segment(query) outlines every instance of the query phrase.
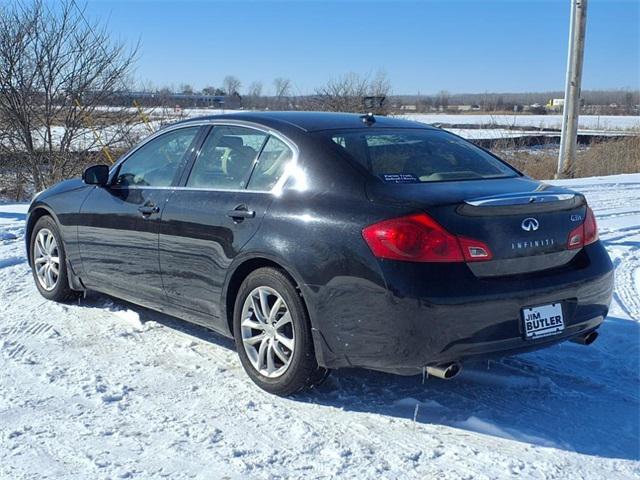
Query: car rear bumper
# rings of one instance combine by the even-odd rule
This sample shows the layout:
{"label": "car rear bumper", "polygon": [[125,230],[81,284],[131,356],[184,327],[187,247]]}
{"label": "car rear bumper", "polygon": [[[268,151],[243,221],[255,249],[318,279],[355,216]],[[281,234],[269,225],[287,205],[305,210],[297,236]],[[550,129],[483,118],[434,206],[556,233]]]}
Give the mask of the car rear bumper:
{"label": "car rear bumper", "polygon": [[[335,320],[314,325],[314,340],[319,363],[330,368],[353,366],[403,373],[418,372],[423,366],[467,359],[509,355],[546,347],[596,329],[607,315],[613,290],[613,267],[603,246],[598,242],[585,248],[566,266],[544,272],[515,276],[481,279],[474,276],[465,264],[421,264],[401,262],[380,262],[386,284],[385,288],[363,280],[359,286],[331,294],[331,305],[323,308],[331,310]],[[560,334],[533,340],[524,340],[521,313],[522,307],[542,305],[562,301],[565,330]]]}

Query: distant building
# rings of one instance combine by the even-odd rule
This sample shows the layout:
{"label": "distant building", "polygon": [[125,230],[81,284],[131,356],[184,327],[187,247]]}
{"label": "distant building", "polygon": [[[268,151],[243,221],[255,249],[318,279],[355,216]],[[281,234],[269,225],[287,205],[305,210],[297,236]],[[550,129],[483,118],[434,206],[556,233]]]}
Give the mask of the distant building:
{"label": "distant building", "polygon": [[565,101],[564,102],[564,98],[554,98],[549,100],[549,101],[546,105],[546,109],[549,111],[555,112],[559,112],[563,110]]}
{"label": "distant building", "polygon": [[409,104],[411,105],[402,105],[400,106],[400,110],[407,111],[415,111],[417,110],[417,106],[415,105]]}

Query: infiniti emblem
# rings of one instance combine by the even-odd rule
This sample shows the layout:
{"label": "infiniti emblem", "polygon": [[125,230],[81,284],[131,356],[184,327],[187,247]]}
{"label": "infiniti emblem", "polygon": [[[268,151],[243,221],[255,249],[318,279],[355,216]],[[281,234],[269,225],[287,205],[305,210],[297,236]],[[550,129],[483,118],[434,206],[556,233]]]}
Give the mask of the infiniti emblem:
{"label": "infiniti emblem", "polygon": [[530,231],[534,231],[538,230],[539,226],[539,224],[538,220],[532,217],[528,217],[523,220],[521,224],[521,228],[525,231],[529,232]]}

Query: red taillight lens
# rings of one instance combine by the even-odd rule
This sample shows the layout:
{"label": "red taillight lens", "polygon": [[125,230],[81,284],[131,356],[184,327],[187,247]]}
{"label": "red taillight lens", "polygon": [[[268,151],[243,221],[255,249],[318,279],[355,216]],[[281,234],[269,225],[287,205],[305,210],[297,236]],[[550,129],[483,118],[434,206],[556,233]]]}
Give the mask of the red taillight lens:
{"label": "red taillight lens", "polygon": [[587,207],[586,217],[584,223],[584,245],[588,245],[593,243],[597,241],[599,237],[597,225],[594,213],[593,212],[590,207]]}
{"label": "red taillight lens", "polygon": [[582,224],[571,231],[568,237],[567,247],[570,249],[576,249],[592,243],[598,240],[598,231],[595,216],[591,208],[587,206],[586,211],[586,216],[584,221]]}
{"label": "red taillight lens", "polygon": [[434,220],[426,214],[418,214],[409,216],[386,220],[367,227],[362,232],[363,236],[374,255],[379,258],[418,262],[455,262],[488,260],[493,258],[488,246],[481,242],[471,239],[454,236],[448,232]]}

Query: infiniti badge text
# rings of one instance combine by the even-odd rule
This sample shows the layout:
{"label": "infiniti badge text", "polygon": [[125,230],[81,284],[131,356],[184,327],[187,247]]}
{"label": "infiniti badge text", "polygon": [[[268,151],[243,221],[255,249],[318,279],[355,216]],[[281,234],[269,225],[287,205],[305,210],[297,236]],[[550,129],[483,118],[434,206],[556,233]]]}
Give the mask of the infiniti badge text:
{"label": "infiniti badge text", "polygon": [[542,239],[535,240],[517,241],[511,241],[511,250],[519,250],[532,248],[539,247],[551,246],[555,245],[555,240],[552,238],[546,238]]}

